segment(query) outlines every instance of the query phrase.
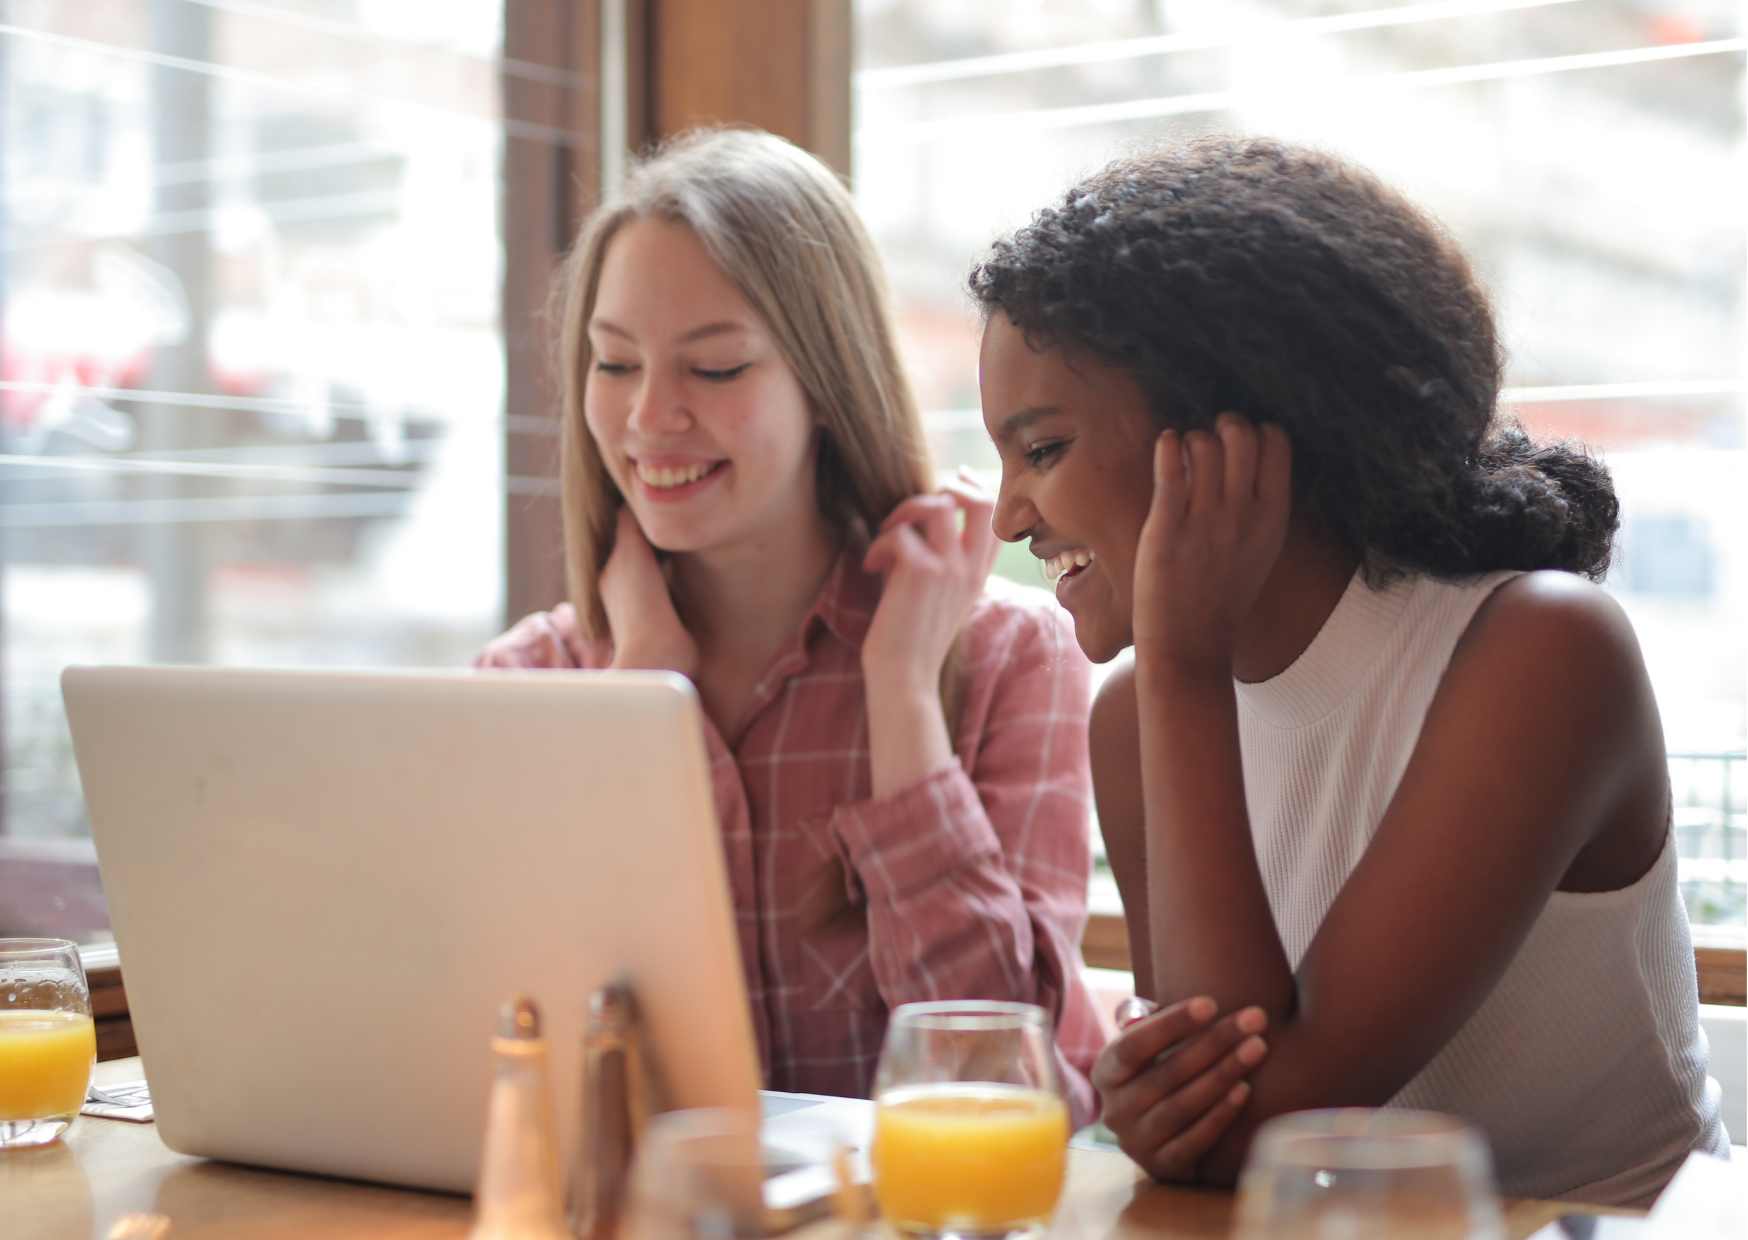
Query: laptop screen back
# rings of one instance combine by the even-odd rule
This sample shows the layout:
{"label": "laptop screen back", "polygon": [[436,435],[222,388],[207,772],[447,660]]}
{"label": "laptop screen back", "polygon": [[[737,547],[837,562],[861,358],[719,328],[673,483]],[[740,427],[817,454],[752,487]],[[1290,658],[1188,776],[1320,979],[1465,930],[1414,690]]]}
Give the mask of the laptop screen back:
{"label": "laptop screen back", "polygon": [[467,1192],[476,1173],[490,1081],[490,1040],[499,1003],[514,990],[532,994],[546,1018],[562,1150],[568,1164],[579,1112],[580,1041],[589,991],[618,974],[630,977],[670,1105],[756,1105],[757,1068],[696,700],[685,680],[659,673],[300,672],[139,667],[68,669],[62,685],[141,1053],[165,1144],[188,1154],[407,1185]]}

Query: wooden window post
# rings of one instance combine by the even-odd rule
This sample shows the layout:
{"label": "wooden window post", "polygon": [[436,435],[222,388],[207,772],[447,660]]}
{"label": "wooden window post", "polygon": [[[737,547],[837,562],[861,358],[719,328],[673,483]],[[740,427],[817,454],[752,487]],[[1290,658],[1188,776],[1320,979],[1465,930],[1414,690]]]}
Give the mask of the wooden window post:
{"label": "wooden window post", "polygon": [[558,475],[558,395],[552,379],[546,306],[552,272],[601,192],[604,165],[699,124],[744,123],[770,130],[816,153],[843,175],[850,171],[851,0],[507,0],[505,12],[505,271],[503,313],[507,371],[505,621],[554,605],[565,596],[560,505],[551,481]]}

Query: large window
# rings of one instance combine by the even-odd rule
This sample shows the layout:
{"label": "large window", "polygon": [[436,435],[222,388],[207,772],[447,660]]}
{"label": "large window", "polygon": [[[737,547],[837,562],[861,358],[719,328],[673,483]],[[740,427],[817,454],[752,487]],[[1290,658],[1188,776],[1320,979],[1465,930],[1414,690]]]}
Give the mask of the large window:
{"label": "large window", "polygon": [[[68,662],[148,660],[266,664],[460,664],[501,619],[504,494],[550,496],[553,478],[504,478],[500,72],[531,89],[587,86],[581,76],[501,60],[498,0],[0,0],[0,747],[0,931],[102,936],[106,922],[56,680]],[[993,463],[976,407],[976,320],[961,291],[966,269],[992,238],[1130,145],[1211,130],[1259,130],[1347,151],[1420,199],[1456,231],[1489,279],[1508,336],[1512,411],[1536,434],[1581,438],[1607,455],[1626,505],[1619,566],[1608,582],[1633,617],[1653,673],[1671,753],[1684,886],[1695,920],[1741,941],[1748,881],[1744,826],[1748,572],[1742,365],[1748,188],[1742,10],[1726,0],[855,0],[854,184],[895,279],[906,349],[943,463]],[[585,184],[591,145],[571,134],[576,166],[535,188],[554,200]],[[675,115],[726,114],[686,93],[704,77],[669,66]],[[1007,548],[999,571],[1041,582],[1024,548]],[[550,434],[529,435],[523,474],[550,456]],[[515,129],[550,141],[552,118]]]}
{"label": "large window", "polygon": [[0,537],[4,608],[4,816],[0,823],[0,934],[40,932],[101,940],[107,927],[57,682],[67,663],[461,664],[501,618],[503,355],[499,318],[500,3],[489,0],[6,0],[0,6],[0,203],[4,204]]}
{"label": "large window", "polygon": [[[1741,943],[1748,884],[1742,749],[1748,716],[1748,486],[1743,429],[1744,282],[1748,210],[1742,10],[1730,0],[1449,0],[1395,5],[1365,0],[856,0],[855,180],[859,201],[887,258],[900,302],[905,345],[943,459],[993,464],[977,413],[975,318],[961,290],[968,265],[995,235],[1019,224],[1078,177],[1135,144],[1212,131],[1262,132],[1344,151],[1413,195],[1456,231],[1490,284],[1509,344],[1509,409],[1536,435],[1580,439],[1607,456],[1624,502],[1620,562],[1607,583],[1632,616],[1652,672],[1671,755],[1683,890],[1704,933]],[[1008,548],[1001,570],[1032,584],[1042,580],[1024,548]]]}

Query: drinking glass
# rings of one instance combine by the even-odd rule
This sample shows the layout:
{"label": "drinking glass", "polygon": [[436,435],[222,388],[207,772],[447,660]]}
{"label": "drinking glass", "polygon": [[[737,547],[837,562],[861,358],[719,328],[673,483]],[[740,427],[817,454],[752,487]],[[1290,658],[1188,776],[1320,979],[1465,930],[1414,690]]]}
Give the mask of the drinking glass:
{"label": "drinking glass", "polygon": [[649,1120],[634,1157],[622,1236],[627,1240],[752,1240],[785,1235],[801,1240],[845,1240],[860,1233],[865,1212],[849,1166],[849,1149],[835,1131],[824,1125],[785,1124],[782,1131],[761,1132],[761,1116],[757,1109],[713,1108],[667,1112]]}
{"label": "drinking glass", "polygon": [[1069,1118],[1056,1073],[1052,1029],[1046,1012],[1035,1005],[1000,1001],[949,1001],[903,1004],[892,1015],[875,1079],[876,1124],[872,1155],[876,1199],[886,1220],[900,1231],[918,1237],[1009,1237],[1041,1234],[1055,1208],[1065,1174]]}
{"label": "drinking glass", "polygon": [[95,1058],[95,1038],[87,982],[75,943],[60,939],[16,938],[0,940],[0,1148],[41,1145],[56,1140],[82,1108]]}
{"label": "drinking glass", "polygon": [[1418,1240],[1505,1240],[1488,1147],[1480,1134],[1454,1117],[1433,1112],[1402,1109],[1348,1108],[1289,1113],[1266,1122],[1256,1133],[1239,1185],[1235,1240],[1392,1240],[1410,1235]]}

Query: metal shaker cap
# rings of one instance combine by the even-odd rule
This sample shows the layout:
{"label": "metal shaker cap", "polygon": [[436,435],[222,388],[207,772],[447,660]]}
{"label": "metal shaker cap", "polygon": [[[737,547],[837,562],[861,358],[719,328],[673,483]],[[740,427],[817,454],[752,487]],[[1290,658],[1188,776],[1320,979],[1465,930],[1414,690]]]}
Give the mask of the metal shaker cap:
{"label": "metal shaker cap", "polygon": [[501,1005],[499,1013],[498,1034],[501,1038],[513,1040],[533,1040],[541,1037],[541,1023],[538,1009],[533,1000],[525,994],[518,993],[512,995]]}
{"label": "metal shaker cap", "polygon": [[622,979],[600,986],[591,993],[588,1002],[587,1033],[626,1033],[635,1027],[637,1017],[635,1002],[629,985]]}

